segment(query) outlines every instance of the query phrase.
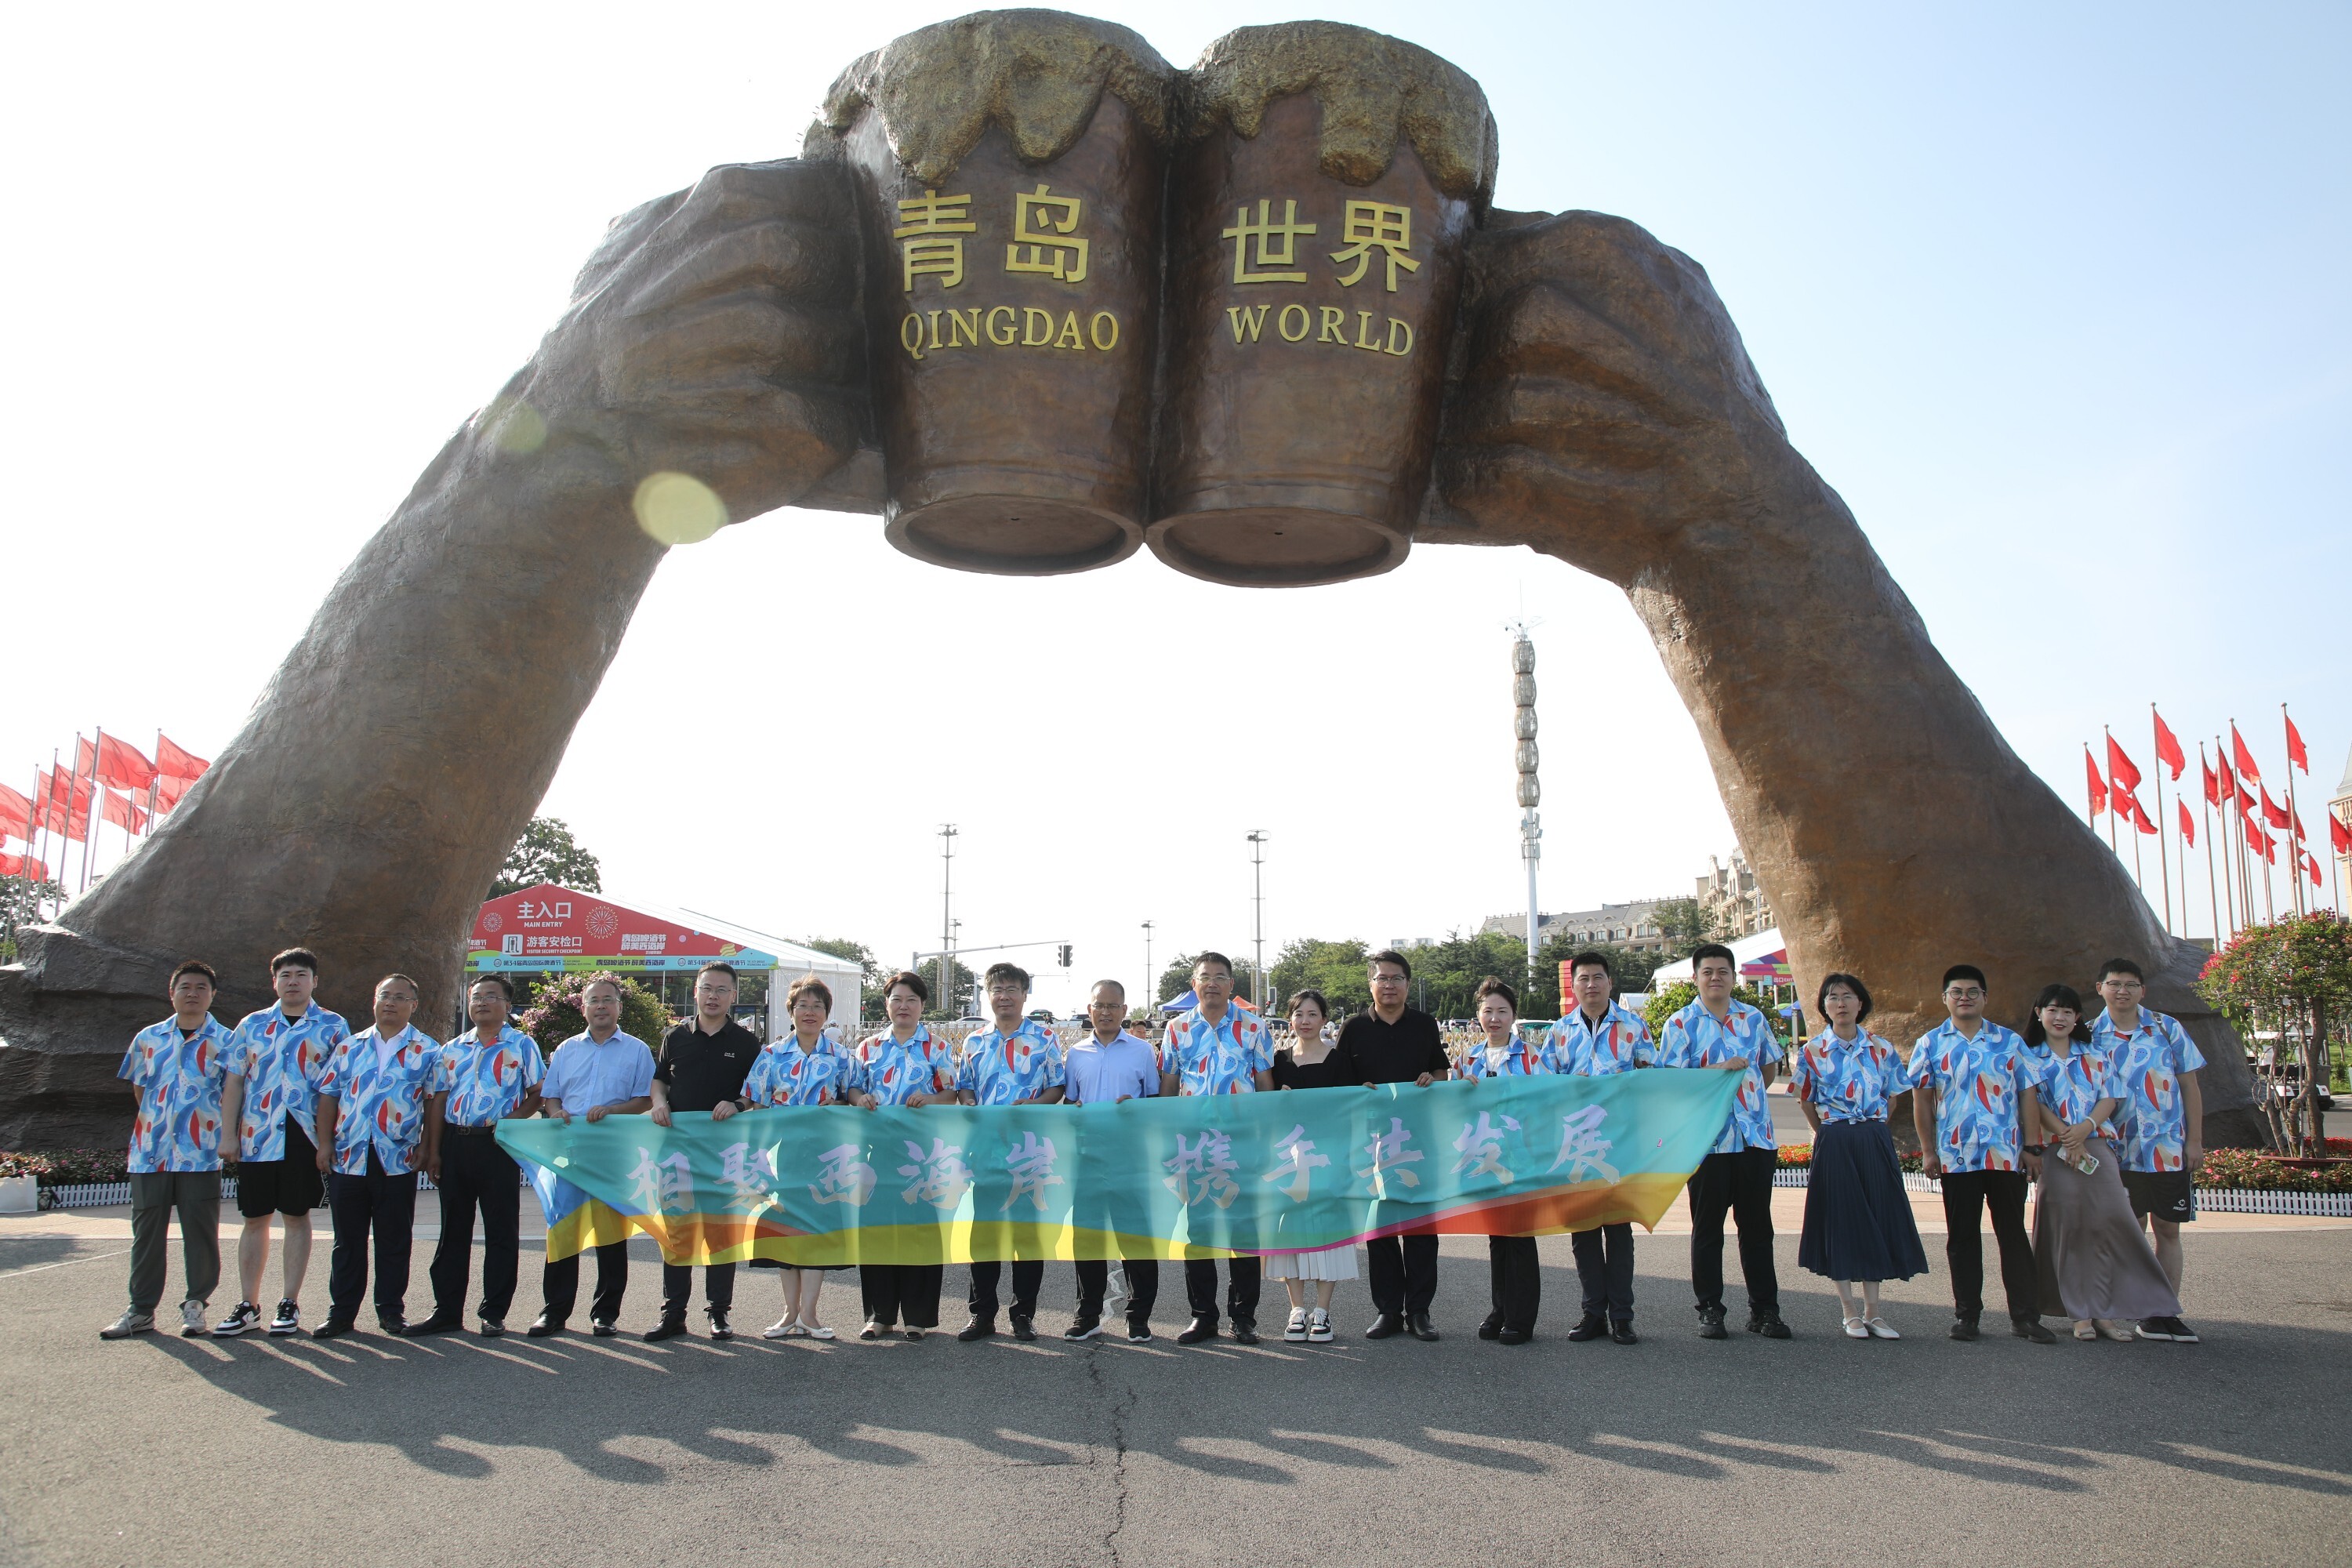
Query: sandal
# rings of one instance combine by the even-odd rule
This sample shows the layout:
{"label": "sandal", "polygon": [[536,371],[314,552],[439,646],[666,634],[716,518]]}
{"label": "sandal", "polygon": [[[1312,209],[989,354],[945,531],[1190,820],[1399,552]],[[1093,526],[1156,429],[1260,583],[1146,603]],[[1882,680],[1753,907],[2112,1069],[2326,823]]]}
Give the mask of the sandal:
{"label": "sandal", "polygon": [[2095,1327],[2097,1333],[2105,1338],[2119,1342],[2130,1342],[2135,1336],[2120,1328],[2110,1320],[2094,1320]]}
{"label": "sandal", "polygon": [[834,1341],[836,1337],[835,1331],[829,1327],[822,1325],[811,1326],[803,1326],[802,1332],[807,1336],[819,1341]]}
{"label": "sandal", "polygon": [[1871,1335],[1864,1319],[1858,1316],[1845,1316],[1843,1321],[1844,1336],[1853,1339],[1869,1339]]}

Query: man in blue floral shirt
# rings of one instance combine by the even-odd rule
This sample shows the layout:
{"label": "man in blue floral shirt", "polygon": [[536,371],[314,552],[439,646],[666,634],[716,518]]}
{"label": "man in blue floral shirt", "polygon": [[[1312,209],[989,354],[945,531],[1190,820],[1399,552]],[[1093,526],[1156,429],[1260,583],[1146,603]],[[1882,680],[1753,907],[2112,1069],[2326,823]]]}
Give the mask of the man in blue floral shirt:
{"label": "man in blue floral shirt", "polygon": [[[1064,1098],[1064,1062],[1057,1040],[1045,1025],[1024,1017],[1031,985],[1030,974],[1016,965],[1001,962],[989,967],[983,978],[993,1023],[967,1039],[957,1079],[958,1095],[964,1104],[981,1106],[1059,1103]],[[1003,1263],[992,1259],[970,1264],[970,1320],[956,1337],[966,1343],[995,1334]],[[1010,1327],[1016,1340],[1034,1341],[1034,1318],[1044,1270],[1043,1259],[1024,1258],[1013,1261]]]}
{"label": "man in blue floral shirt", "polygon": [[1969,1342],[1979,1337],[1983,1279],[1981,1217],[1989,1207],[1998,1243],[2005,1296],[2014,1335],[2042,1343],[2055,1343],[2054,1336],[2040,1323],[2036,1263],[2023,1216],[2033,1153],[2026,1149],[2027,1130],[2039,1126],[2036,1069],[2021,1036],[1984,1017],[1988,984],[1979,968],[1959,963],[1945,973],[1943,997],[1950,1019],[1916,1042],[1905,1075],[1914,1090],[1913,1114],[1927,1176],[1940,1179],[1948,1227],[1947,1250],[1957,1312],[1950,1337]]}
{"label": "man in blue floral shirt", "polygon": [[[2198,1072],[2206,1061],[2177,1019],[2141,1006],[2146,981],[2137,963],[2118,957],[2104,964],[2098,989],[2107,1005],[2093,1025],[2092,1049],[2107,1057],[2128,1094],[2116,1118],[2123,1139],[2117,1149],[2121,1178],[2136,1216],[2143,1216],[2152,1235],[2155,1251],[2177,1298],[2183,1278],[2179,1225],[2195,1219],[2193,1178],[2202,1158],[2202,1106]],[[2140,1321],[2137,1331],[2144,1338],[2194,1344],[2200,1337],[2177,1316]]]}
{"label": "man in blue floral shirt", "polygon": [[[1545,1046],[1559,1073],[1604,1077],[1653,1065],[1656,1051],[1644,1021],[1614,1002],[1613,973],[1605,953],[1587,950],[1570,960],[1570,985],[1575,1005],[1549,1030]],[[1582,1315],[1567,1338],[1582,1343],[1606,1335],[1620,1345],[1639,1342],[1632,1325],[1635,1258],[1632,1223],[1619,1221],[1571,1233],[1571,1247],[1582,1293]]]}
{"label": "man in blue floral shirt", "polygon": [[168,980],[173,1015],[135,1036],[118,1071],[138,1099],[128,1162],[131,1196],[132,1241],[129,1306],[120,1320],[100,1331],[102,1338],[116,1339],[151,1331],[164,1286],[169,1220],[176,1208],[182,1231],[185,1293],[180,1307],[181,1334],[190,1338],[206,1332],[205,1308],[221,1273],[218,1237],[223,1109],[229,1032],[209,1016],[217,979],[210,966],[192,960],[179,964]]}
{"label": "man in blue floral shirt", "polygon": [[[1194,965],[1192,983],[1197,1004],[1168,1025],[1161,1050],[1161,1094],[1176,1096],[1209,1096],[1273,1090],[1274,1051],[1263,1022],[1233,1006],[1234,986],[1231,961],[1220,952],[1203,952]],[[1227,1311],[1236,1343],[1257,1344],[1255,1314],[1262,1289],[1262,1259],[1253,1256],[1235,1256],[1227,1261]],[[1178,1343],[1193,1344],[1214,1338],[1218,1325],[1217,1266],[1214,1259],[1186,1259],[1183,1268],[1192,1321],[1177,1337]]]}
{"label": "man in blue floral shirt", "polygon": [[442,1140],[439,1157],[429,1168],[438,1193],[441,1233],[428,1273],[436,1305],[430,1318],[410,1329],[413,1335],[454,1331],[464,1325],[476,1215],[478,1210],[484,1243],[480,1330],[484,1337],[501,1336],[518,1281],[520,1184],[518,1163],[495,1141],[499,1121],[534,1114],[545,1065],[536,1041],[510,1023],[511,989],[504,975],[485,974],[470,985],[467,1003],[471,1027],[443,1047],[433,1092],[439,1098]]}
{"label": "man in blue floral shirt", "polygon": [[368,1283],[368,1253],[372,1234],[374,1252],[374,1301],[382,1331],[395,1337],[406,1333],[404,1300],[410,1268],[417,1172],[438,1163],[441,1106],[434,1091],[442,1072],[441,1046],[410,1023],[420,996],[414,979],[397,973],[382,978],[374,990],[373,1026],[338,1047],[320,1075],[318,1092],[319,1162],[327,1177],[333,1227],[329,1319],[312,1332],[317,1339],[350,1332]]}

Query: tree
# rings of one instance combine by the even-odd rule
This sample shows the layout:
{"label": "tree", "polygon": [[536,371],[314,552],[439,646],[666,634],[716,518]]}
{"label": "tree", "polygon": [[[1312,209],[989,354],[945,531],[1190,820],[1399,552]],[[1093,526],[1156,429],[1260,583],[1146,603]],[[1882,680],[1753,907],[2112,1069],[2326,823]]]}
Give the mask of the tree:
{"label": "tree", "polygon": [[543,1054],[551,1058],[559,1046],[587,1028],[580,1000],[589,984],[599,979],[615,980],[622,992],[622,1014],[619,1027],[657,1053],[663,1037],[677,1022],[655,994],[632,978],[564,973],[543,983],[515,1023],[537,1042]]}
{"label": "tree", "polygon": [[[1301,938],[1285,944],[1269,972],[1273,1008],[1278,1013],[1292,994],[1304,988],[1319,990],[1330,1004],[1332,1017],[1364,1011],[1370,1007],[1365,943],[1357,938],[1339,941]],[[1189,960],[1185,984],[1189,984]]]}
{"label": "tree", "polygon": [[1547,941],[1539,955],[1536,972],[1536,992],[1522,1003],[1523,1016],[1559,1016],[1562,1005],[1559,994],[1559,965],[1584,951],[1600,952],[1608,959],[1616,994],[1646,992],[1655,971],[1675,956],[1663,948],[1636,948],[1616,944],[1590,944],[1572,941],[1564,932]]}
{"label": "tree", "polygon": [[[1159,977],[1154,1005],[1170,1001],[1190,990],[1196,955],[1179,953],[1170,960]],[[1235,958],[1232,961],[1234,995],[1245,999],[1252,998],[1255,972],[1248,959]],[[1278,1002],[1270,1002],[1269,1006],[1278,1006]],[[1271,973],[1278,976],[1278,967]]]}
{"label": "tree", "polygon": [[[2326,1150],[2319,1096],[2329,1080],[2328,1040],[2352,1018],[2352,922],[2329,910],[2246,928],[2207,962],[2196,987],[2249,1041],[2270,1039],[2255,1074],[2263,1088],[2261,1107],[2277,1148],[2320,1155]],[[2293,1083],[2286,1069],[2290,1056],[2300,1056],[2300,1084]]]}
{"label": "tree", "polygon": [[867,945],[845,938],[803,938],[803,945],[862,966],[861,1019],[879,1020],[886,1016],[883,1005],[882,984],[887,973],[877,962]]}
{"label": "tree", "polygon": [[[1654,1041],[1662,1042],[1665,1025],[1673,1016],[1697,998],[1696,986],[1690,981],[1676,981],[1652,995],[1643,1013]],[[1767,1021],[1779,1030],[1775,1003],[1756,986],[1744,984],[1735,987],[1733,998],[1755,1007],[1765,1015]]]}
{"label": "tree", "polygon": [[66,900],[66,889],[57,881],[42,878],[30,879],[13,877],[0,879],[0,963],[15,963],[19,958],[16,934],[19,926],[43,923],[48,917],[48,911],[62,906]]}
{"label": "tree", "polygon": [[1663,963],[1689,957],[1694,950],[1705,942],[1727,940],[1730,925],[1718,912],[1711,912],[1695,898],[1666,900],[1656,906],[1652,917],[1667,941]]}
{"label": "tree", "polygon": [[599,860],[575,840],[568,826],[560,819],[534,817],[513,847],[488,895],[496,899],[546,881],[586,892],[601,892]]}

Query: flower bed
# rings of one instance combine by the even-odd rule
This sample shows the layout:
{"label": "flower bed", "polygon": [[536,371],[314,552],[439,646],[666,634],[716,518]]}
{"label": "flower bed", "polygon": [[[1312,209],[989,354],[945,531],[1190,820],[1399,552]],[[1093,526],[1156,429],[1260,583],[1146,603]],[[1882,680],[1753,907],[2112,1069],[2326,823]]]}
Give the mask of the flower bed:
{"label": "flower bed", "polygon": [[[1812,1143],[1788,1143],[1777,1146],[1778,1166],[1780,1170],[1809,1170],[1812,1162]],[[1924,1170],[1920,1154],[1897,1151],[1898,1166],[1906,1174],[1919,1174]]]}
{"label": "flower bed", "polygon": [[127,1150],[0,1151],[0,1176],[33,1174],[43,1188],[127,1183]]}
{"label": "flower bed", "polygon": [[[2352,1194],[2352,1159],[2338,1159],[2324,1163],[2305,1160],[2289,1160],[2241,1149],[2209,1150],[2195,1177],[2195,1185],[2204,1189]],[[2336,1145],[2347,1141],[2328,1139],[2331,1154]]]}

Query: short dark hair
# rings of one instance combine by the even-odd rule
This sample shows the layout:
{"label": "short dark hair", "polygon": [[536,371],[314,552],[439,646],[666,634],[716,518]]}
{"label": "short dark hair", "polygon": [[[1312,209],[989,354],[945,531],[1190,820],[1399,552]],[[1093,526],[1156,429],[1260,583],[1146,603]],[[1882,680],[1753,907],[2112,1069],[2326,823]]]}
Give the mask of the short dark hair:
{"label": "short dark hair", "polygon": [[514,1000],[514,989],[510,981],[502,973],[489,973],[476,976],[468,984],[467,991],[484,984],[497,984],[510,1006]]}
{"label": "short dark hair", "polygon": [[1598,966],[1614,983],[1613,968],[1606,955],[1597,951],[1589,949],[1574,954],[1569,962],[1569,971],[1572,981],[1578,970],[1589,966]]}
{"label": "short dark hair", "polygon": [[2145,983],[2146,977],[2141,966],[2131,959],[2117,957],[2107,960],[2101,967],[2099,977],[2101,982],[2117,973],[2126,973]]}
{"label": "short dark hair", "polygon": [[1032,976],[1027,971],[1009,962],[1001,961],[989,966],[983,976],[983,984],[992,984],[1003,978],[1018,982],[1025,993],[1032,988]]}
{"label": "short dark hair", "polygon": [[1296,1010],[1302,1002],[1312,1002],[1327,1021],[1330,1018],[1331,1010],[1324,994],[1318,988],[1306,987],[1293,993],[1286,1008],[1286,1015]]}
{"label": "short dark hair", "polygon": [[1694,981],[1699,965],[1709,959],[1720,959],[1733,966],[1737,977],[1738,962],[1736,956],[1728,946],[1717,942],[1708,942],[1697,946],[1691,954]]}
{"label": "short dark hair", "polygon": [[1939,990],[1949,986],[1957,980],[1971,980],[1980,986],[1990,986],[1983,972],[1973,964],[1960,963],[1951,966],[1945,972]]}
{"label": "short dark hair", "polygon": [[289,966],[300,967],[310,972],[315,977],[320,973],[317,955],[309,948],[297,946],[283,950],[270,960],[269,972],[273,976],[282,968]]}
{"label": "short dark hair", "polygon": [[740,976],[734,966],[723,960],[712,960],[702,964],[696,973],[695,980],[698,984],[702,975],[714,972],[723,973],[733,982],[740,984]]}
{"label": "short dark hair", "polygon": [[414,995],[421,998],[421,987],[414,978],[403,973],[394,972],[382,976],[372,990],[372,994],[380,991],[386,985],[396,982],[407,985]]}
{"label": "short dark hair", "polygon": [[829,1013],[834,1005],[834,995],[829,986],[812,972],[803,975],[793,982],[786,994],[786,1006],[788,1011],[795,1005],[803,994],[814,994],[821,998]]}
{"label": "short dark hair", "polygon": [[1127,995],[1123,983],[1113,977],[1105,977],[1097,981],[1089,989],[1089,996],[1093,990],[1105,985],[1110,986],[1118,991],[1121,1005],[1124,1006]]}
{"label": "short dark hair", "polygon": [[903,970],[890,975],[882,987],[885,1001],[893,989],[902,986],[908,988],[919,1001],[928,1004],[929,997],[928,984],[918,973],[908,970]]}
{"label": "short dark hair", "polygon": [[2070,1037],[2078,1042],[2088,1043],[2095,1037],[2084,1013],[2082,995],[2074,988],[2063,984],[2054,983],[2044,987],[2035,999],[2030,1016],[2022,1033],[2026,1043],[2036,1047],[2046,1045],[2049,1035],[2039,1016],[2044,1008],[2053,1005],[2068,1008],[2076,1014],[2076,1021]]}
{"label": "short dark hair", "polygon": [[1215,951],[1204,951],[1195,956],[1192,968],[1196,973],[1202,964],[1214,963],[1223,968],[1230,979],[1235,972],[1232,960],[1223,953]]}
{"label": "short dark hair", "polygon": [[1491,994],[1502,996],[1516,1016],[1518,1005],[1518,995],[1516,990],[1499,977],[1490,975],[1480,980],[1472,997],[1474,1011],[1481,1005],[1486,997]]}
{"label": "short dark hair", "polygon": [[620,976],[609,972],[599,972],[587,976],[582,985],[579,994],[583,1005],[589,991],[599,984],[607,985],[614,990],[617,1001],[625,1003],[628,988]]}
{"label": "short dark hair", "polygon": [[183,961],[172,971],[167,983],[167,991],[176,986],[177,982],[184,974],[192,973],[201,974],[215,990],[218,990],[218,975],[212,966],[201,961],[192,959]]}
{"label": "short dark hair", "polygon": [[1817,991],[1816,1010],[1826,1024],[1826,994],[1831,985],[1843,985],[1853,993],[1860,1004],[1857,1024],[1867,1018],[1872,1011],[1873,1002],[1867,987],[1858,976],[1843,972],[1833,972],[1824,976]]}
{"label": "short dark hair", "polygon": [[1410,979],[1412,973],[1411,963],[1402,952],[1392,947],[1379,950],[1369,954],[1367,958],[1368,973],[1383,963],[1394,964],[1403,972],[1404,978]]}

